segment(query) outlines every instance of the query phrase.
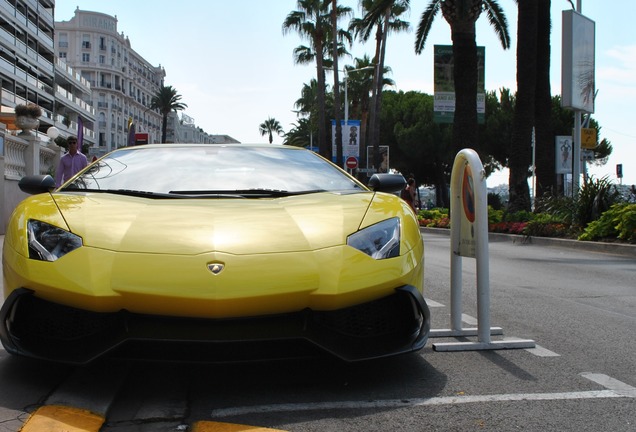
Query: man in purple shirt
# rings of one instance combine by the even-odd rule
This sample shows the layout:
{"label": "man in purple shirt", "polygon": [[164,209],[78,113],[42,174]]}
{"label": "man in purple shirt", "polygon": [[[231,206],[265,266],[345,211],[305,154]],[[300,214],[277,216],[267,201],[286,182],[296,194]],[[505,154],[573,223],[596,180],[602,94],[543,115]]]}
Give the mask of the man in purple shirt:
{"label": "man in purple shirt", "polygon": [[56,182],[56,187],[58,187],[69,179],[89,164],[85,155],[78,151],[78,146],[77,137],[72,136],[67,139],[68,147],[68,153],[62,156],[55,176]]}

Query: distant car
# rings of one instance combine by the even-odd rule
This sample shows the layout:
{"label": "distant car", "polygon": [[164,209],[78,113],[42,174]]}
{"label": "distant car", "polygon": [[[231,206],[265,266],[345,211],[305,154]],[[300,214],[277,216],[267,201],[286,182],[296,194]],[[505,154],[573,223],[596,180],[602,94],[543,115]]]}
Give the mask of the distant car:
{"label": "distant car", "polygon": [[423,244],[415,214],[396,194],[406,184],[402,175],[384,174],[371,176],[368,187],[312,151],[290,146],[268,145],[213,145],[160,144],[121,148],[96,161],[55,191],[51,176],[24,177],[20,182],[21,190],[33,194],[17,206],[7,227],[3,255],[5,301],[0,312],[0,340],[10,354],[81,365],[100,357],[172,360],[238,361],[304,357],[325,353],[349,362],[380,358],[420,350],[427,341],[430,326],[429,311],[423,296]]}

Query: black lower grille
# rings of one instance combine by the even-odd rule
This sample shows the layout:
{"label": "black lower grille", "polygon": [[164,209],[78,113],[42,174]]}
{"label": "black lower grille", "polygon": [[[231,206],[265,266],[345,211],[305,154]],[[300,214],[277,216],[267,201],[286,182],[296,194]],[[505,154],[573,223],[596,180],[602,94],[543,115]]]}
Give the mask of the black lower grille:
{"label": "black lower grille", "polygon": [[19,299],[17,306],[20,310],[19,317],[24,319],[16,319],[13,323],[11,330],[15,336],[29,338],[36,336],[41,339],[59,342],[71,342],[97,336],[113,330],[121,323],[121,314],[91,312],[46,301],[34,296],[24,296]]}
{"label": "black lower grille", "polygon": [[391,296],[364,304],[339,310],[326,312],[313,312],[314,318],[317,323],[343,335],[362,338],[384,336],[403,332],[409,328],[413,328],[417,323],[416,318],[413,313],[413,306],[411,301],[408,297],[395,294]]}
{"label": "black lower grille", "polygon": [[70,363],[86,363],[98,357],[115,353],[146,359],[157,355],[165,347],[165,356],[170,358],[187,351],[198,357],[211,356],[210,361],[251,361],[234,357],[248,357],[287,358],[313,351],[326,352],[348,361],[362,360],[418,350],[425,344],[429,329],[429,313],[421,294],[413,287],[399,287],[394,294],[371,302],[334,311],[314,311],[309,309],[287,314],[236,319],[207,319],[171,317],[135,314],[124,310],[112,313],[97,313],[50,302],[36,297],[32,291],[24,289],[14,291],[2,306],[0,333],[3,345],[10,353]]}

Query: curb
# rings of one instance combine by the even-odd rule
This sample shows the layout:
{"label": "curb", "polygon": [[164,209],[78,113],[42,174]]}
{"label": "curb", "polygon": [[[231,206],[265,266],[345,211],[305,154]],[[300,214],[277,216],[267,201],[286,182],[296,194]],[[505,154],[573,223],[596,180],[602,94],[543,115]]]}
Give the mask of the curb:
{"label": "curb", "polygon": [[[569,239],[542,237],[537,237],[499,233],[489,233],[489,242],[496,242],[509,241],[514,244],[525,245],[534,245],[556,247],[575,249],[585,251],[612,254],[636,258],[636,245],[631,244],[583,241]],[[450,236],[450,229],[440,228],[436,228],[420,227],[420,232],[433,234]]]}

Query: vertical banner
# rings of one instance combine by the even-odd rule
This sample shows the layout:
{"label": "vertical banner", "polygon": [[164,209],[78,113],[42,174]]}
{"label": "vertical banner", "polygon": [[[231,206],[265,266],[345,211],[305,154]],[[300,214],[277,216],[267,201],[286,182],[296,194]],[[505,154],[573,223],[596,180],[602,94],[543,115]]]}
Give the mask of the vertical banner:
{"label": "vertical banner", "polygon": [[[342,130],[343,160],[343,165],[348,157],[354,157],[359,160],[360,156],[360,127],[361,123],[360,120],[348,120],[347,124],[345,124],[344,120],[341,120]],[[337,157],[336,136],[336,125],[335,120],[331,120],[332,128],[332,161],[335,162]]]}
{"label": "vertical banner", "polygon": [[78,114],[78,121],[77,119],[78,129],[77,133],[78,151],[82,153],[83,139],[83,128],[84,130],[82,117]]}
{"label": "vertical banner", "polygon": [[[434,45],[434,121],[438,123],[453,123],[454,119],[455,103],[454,72],[454,61],[452,45]],[[485,123],[485,47],[477,47],[478,76],[477,89],[477,111],[479,124]]]}
{"label": "vertical banner", "polygon": [[571,174],[573,165],[573,141],[572,136],[555,136],[555,154],[556,158],[555,163],[555,170],[556,174]]}

